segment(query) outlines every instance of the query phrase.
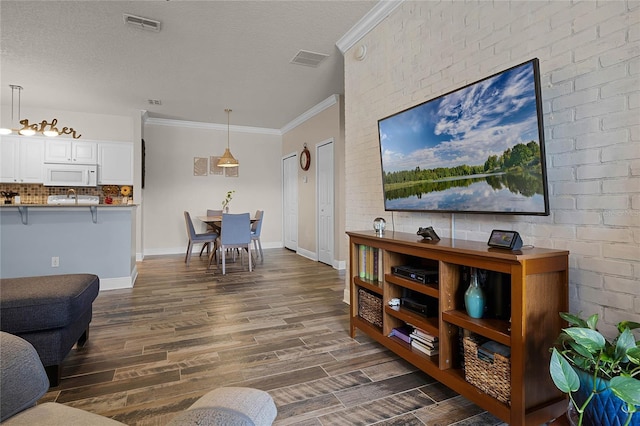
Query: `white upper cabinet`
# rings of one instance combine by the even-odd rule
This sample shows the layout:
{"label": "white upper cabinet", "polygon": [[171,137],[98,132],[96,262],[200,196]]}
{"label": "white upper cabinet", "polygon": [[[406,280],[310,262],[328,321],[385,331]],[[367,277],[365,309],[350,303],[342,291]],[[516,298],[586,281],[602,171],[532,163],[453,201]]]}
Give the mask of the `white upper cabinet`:
{"label": "white upper cabinet", "polygon": [[94,164],[97,164],[98,158],[97,148],[99,144],[90,141],[68,140],[69,139],[62,140],[59,139],[55,140],[48,140],[45,145],[45,162],[50,163]]}
{"label": "white upper cabinet", "polygon": [[100,142],[98,145],[98,185],[133,185],[134,177],[134,154],[133,143],[129,142]]}
{"label": "white upper cabinet", "polygon": [[30,138],[22,136],[3,136],[0,142],[0,182],[5,183],[43,183],[44,140],[36,138]]}

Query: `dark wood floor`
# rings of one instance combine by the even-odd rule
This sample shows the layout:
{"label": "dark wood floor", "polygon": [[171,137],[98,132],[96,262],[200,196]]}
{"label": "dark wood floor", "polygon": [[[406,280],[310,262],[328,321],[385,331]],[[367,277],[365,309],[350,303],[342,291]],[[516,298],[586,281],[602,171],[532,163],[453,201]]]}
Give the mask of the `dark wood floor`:
{"label": "dark wood floor", "polygon": [[110,417],[131,425],[162,425],[210,389],[227,385],[255,387],[270,392],[279,408],[276,424],[317,425],[497,425],[499,420],[414,368],[359,332],[355,340],[348,336],[348,307],[343,301],[344,276],[328,266],[308,260],[285,249],[265,249],[265,262],[250,273],[232,264],[226,277],[215,271],[207,271],[205,258],[192,257],[190,266],[186,267],[181,256],[148,257],[138,264],[139,275],[134,289],[100,292],[95,304],[88,345],[71,353],[65,360],[61,384],[47,393],[43,400],[55,401]]}

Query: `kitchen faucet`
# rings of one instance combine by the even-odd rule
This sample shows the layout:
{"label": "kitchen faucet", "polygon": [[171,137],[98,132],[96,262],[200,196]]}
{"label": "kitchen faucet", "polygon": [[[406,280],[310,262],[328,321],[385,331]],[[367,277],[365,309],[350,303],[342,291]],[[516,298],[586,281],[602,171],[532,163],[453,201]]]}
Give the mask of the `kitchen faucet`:
{"label": "kitchen faucet", "polygon": [[67,198],[69,198],[71,194],[73,194],[75,199],[75,204],[78,204],[78,199],[77,194],[75,189],[71,188],[67,190]]}

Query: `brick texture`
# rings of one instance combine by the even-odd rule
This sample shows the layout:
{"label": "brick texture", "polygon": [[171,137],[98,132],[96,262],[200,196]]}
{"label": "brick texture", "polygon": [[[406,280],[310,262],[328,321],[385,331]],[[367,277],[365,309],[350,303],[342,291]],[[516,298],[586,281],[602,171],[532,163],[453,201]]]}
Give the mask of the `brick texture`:
{"label": "brick texture", "polygon": [[[573,312],[600,313],[603,327],[610,329],[620,319],[640,319],[640,104],[640,2],[628,1],[545,2],[529,1],[480,2],[445,1],[439,2],[405,2],[357,43],[367,45],[367,57],[358,62],[351,51],[345,53],[346,230],[370,229],[375,216],[386,217],[389,229],[394,224],[396,230],[415,232],[418,226],[433,225],[440,236],[450,237],[453,228],[456,238],[486,241],[492,229],[517,229],[527,244],[572,250],[570,256],[570,307]],[[551,214],[547,217],[394,213],[384,211],[377,128],[378,120],[525,61],[538,57],[540,62]]]}

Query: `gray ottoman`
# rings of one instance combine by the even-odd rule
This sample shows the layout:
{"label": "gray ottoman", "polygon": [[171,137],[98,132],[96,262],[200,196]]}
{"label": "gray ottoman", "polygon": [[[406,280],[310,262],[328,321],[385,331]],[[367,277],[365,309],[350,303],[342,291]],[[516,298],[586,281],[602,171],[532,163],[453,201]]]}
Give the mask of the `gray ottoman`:
{"label": "gray ottoman", "polygon": [[92,304],[99,292],[99,278],[92,274],[69,274],[5,279],[0,280],[0,330],[22,337],[34,346],[47,372],[51,386],[58,386],[61,372],[61,364],[76,342],[82,347],[88,338],[89,323],[92,317]]}

